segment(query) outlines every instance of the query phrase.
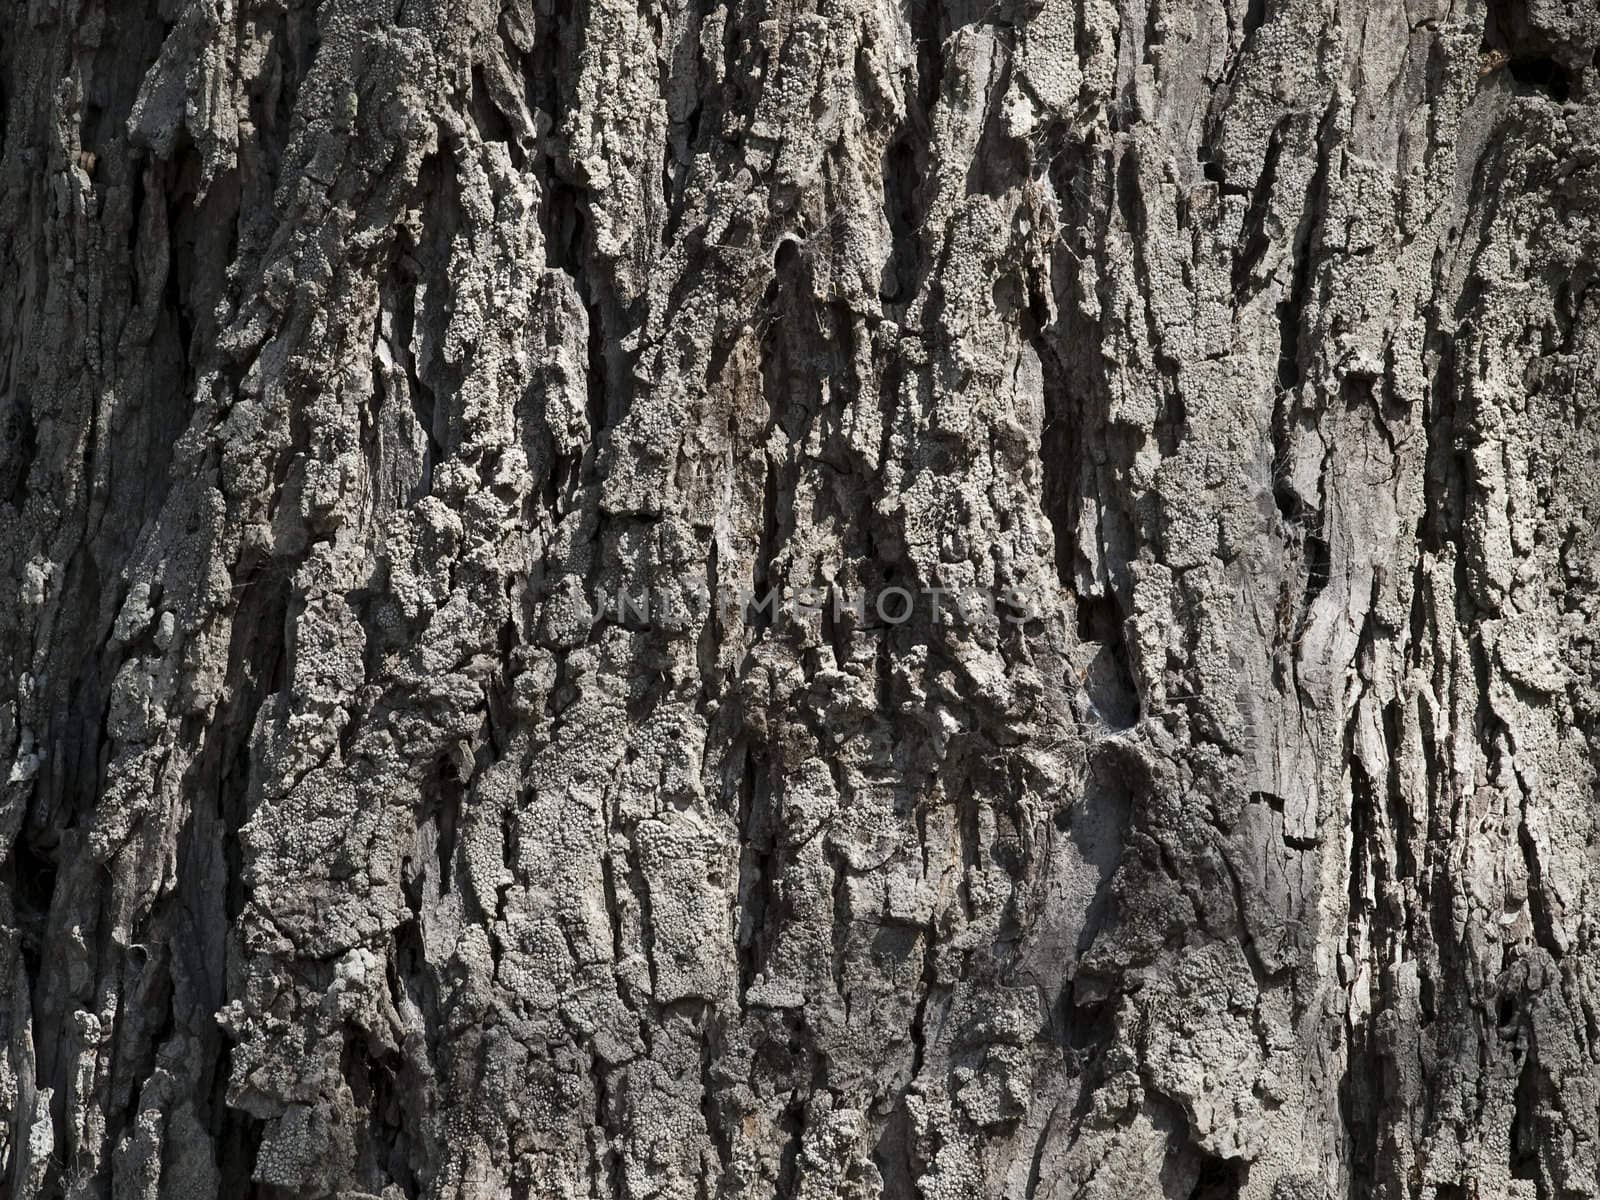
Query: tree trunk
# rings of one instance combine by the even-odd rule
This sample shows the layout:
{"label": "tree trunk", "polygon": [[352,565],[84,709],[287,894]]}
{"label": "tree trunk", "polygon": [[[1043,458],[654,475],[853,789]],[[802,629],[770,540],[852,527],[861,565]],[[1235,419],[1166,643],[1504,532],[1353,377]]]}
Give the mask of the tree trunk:
{"label": "tree trunk", "polygon": [[855,1200],[1570,1199],[1600,1195],[1600,976],[1596,970],[1600,520],[1600,11],[1553,0],[997,0],[735,0],[9,0],[0,19],[0,851],[0,1199]]}

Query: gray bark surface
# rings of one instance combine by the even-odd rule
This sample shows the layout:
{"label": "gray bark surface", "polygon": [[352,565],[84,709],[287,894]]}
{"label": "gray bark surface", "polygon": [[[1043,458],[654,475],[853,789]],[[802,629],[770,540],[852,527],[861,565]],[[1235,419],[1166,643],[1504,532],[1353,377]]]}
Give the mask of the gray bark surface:
{"label": "gray bark surface", "polygon": [[[0,22],[0,1200],[823,1200],[1321,1200],[1569,1200],[1600,1195],[1600,1010],[1596,878],[1600,565],[1600,13],[1590,0],[818,0],[7,0]],[[870,601],[894,586],[1032,598],[1031,620],[971,609],[885,620]],[[725,613],[715,597],[739,589],[824,589],[843,606]],[[649,611],[600,603],[649,589]]]}

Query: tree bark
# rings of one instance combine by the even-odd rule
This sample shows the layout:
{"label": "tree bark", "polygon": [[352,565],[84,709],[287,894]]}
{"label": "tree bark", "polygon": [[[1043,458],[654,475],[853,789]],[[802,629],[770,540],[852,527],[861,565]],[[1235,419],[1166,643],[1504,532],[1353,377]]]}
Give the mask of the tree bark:
{"label": "tree bark", "polygon": [[1600,12],[1580,0],[996,0],[657,0],[10,0],[0,22],[0,888],[0,1199],[1143,1200],[1569,1200],[1600,1195],[1600,980],[1596,973],[1600,520]]}

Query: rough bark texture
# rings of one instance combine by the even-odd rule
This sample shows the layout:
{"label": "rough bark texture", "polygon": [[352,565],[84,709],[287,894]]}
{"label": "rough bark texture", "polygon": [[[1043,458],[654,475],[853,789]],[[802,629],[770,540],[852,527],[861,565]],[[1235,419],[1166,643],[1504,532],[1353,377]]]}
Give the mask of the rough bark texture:
{"label": "rough bark texture", "polygon": [[[1065,1199],[1566,1199],[1600,1195],[1600,1001],[1596,954],[1600,372],[1600,14],[1589,0],[731,0],[5,0],[0,45],[0,1198]],[[870,597],[888,587],[971,587],[1038,598],[1035,619],[968,613],[718,612],[716,591],[777,586]],[[651,588],[648,614],[595,599]]]}

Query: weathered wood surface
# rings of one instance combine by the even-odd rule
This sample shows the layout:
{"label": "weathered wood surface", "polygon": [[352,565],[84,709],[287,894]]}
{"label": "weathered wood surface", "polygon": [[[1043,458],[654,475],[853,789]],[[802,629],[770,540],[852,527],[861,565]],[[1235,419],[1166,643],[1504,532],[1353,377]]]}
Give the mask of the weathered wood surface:
{"label": "weathered wood surface", "polygon": [[[1568,1200],[1600,1193],[1600,1019],[1595,946],[1600,310],[1600,15],[1588,0],[1154,0],[823,0],[817,7],[759,0],[9,0],[0,14],[0,1188],[4,1200],[1022,1198]],[[826,587],[823,610],[719,611],[714,594]],[[929,587],[1030,601],[1034,614],[931,611]],[[918,594],[910,620],[884,620],[870,600],[897,586]],[[649,589],[648,613],[597,602]]]}

